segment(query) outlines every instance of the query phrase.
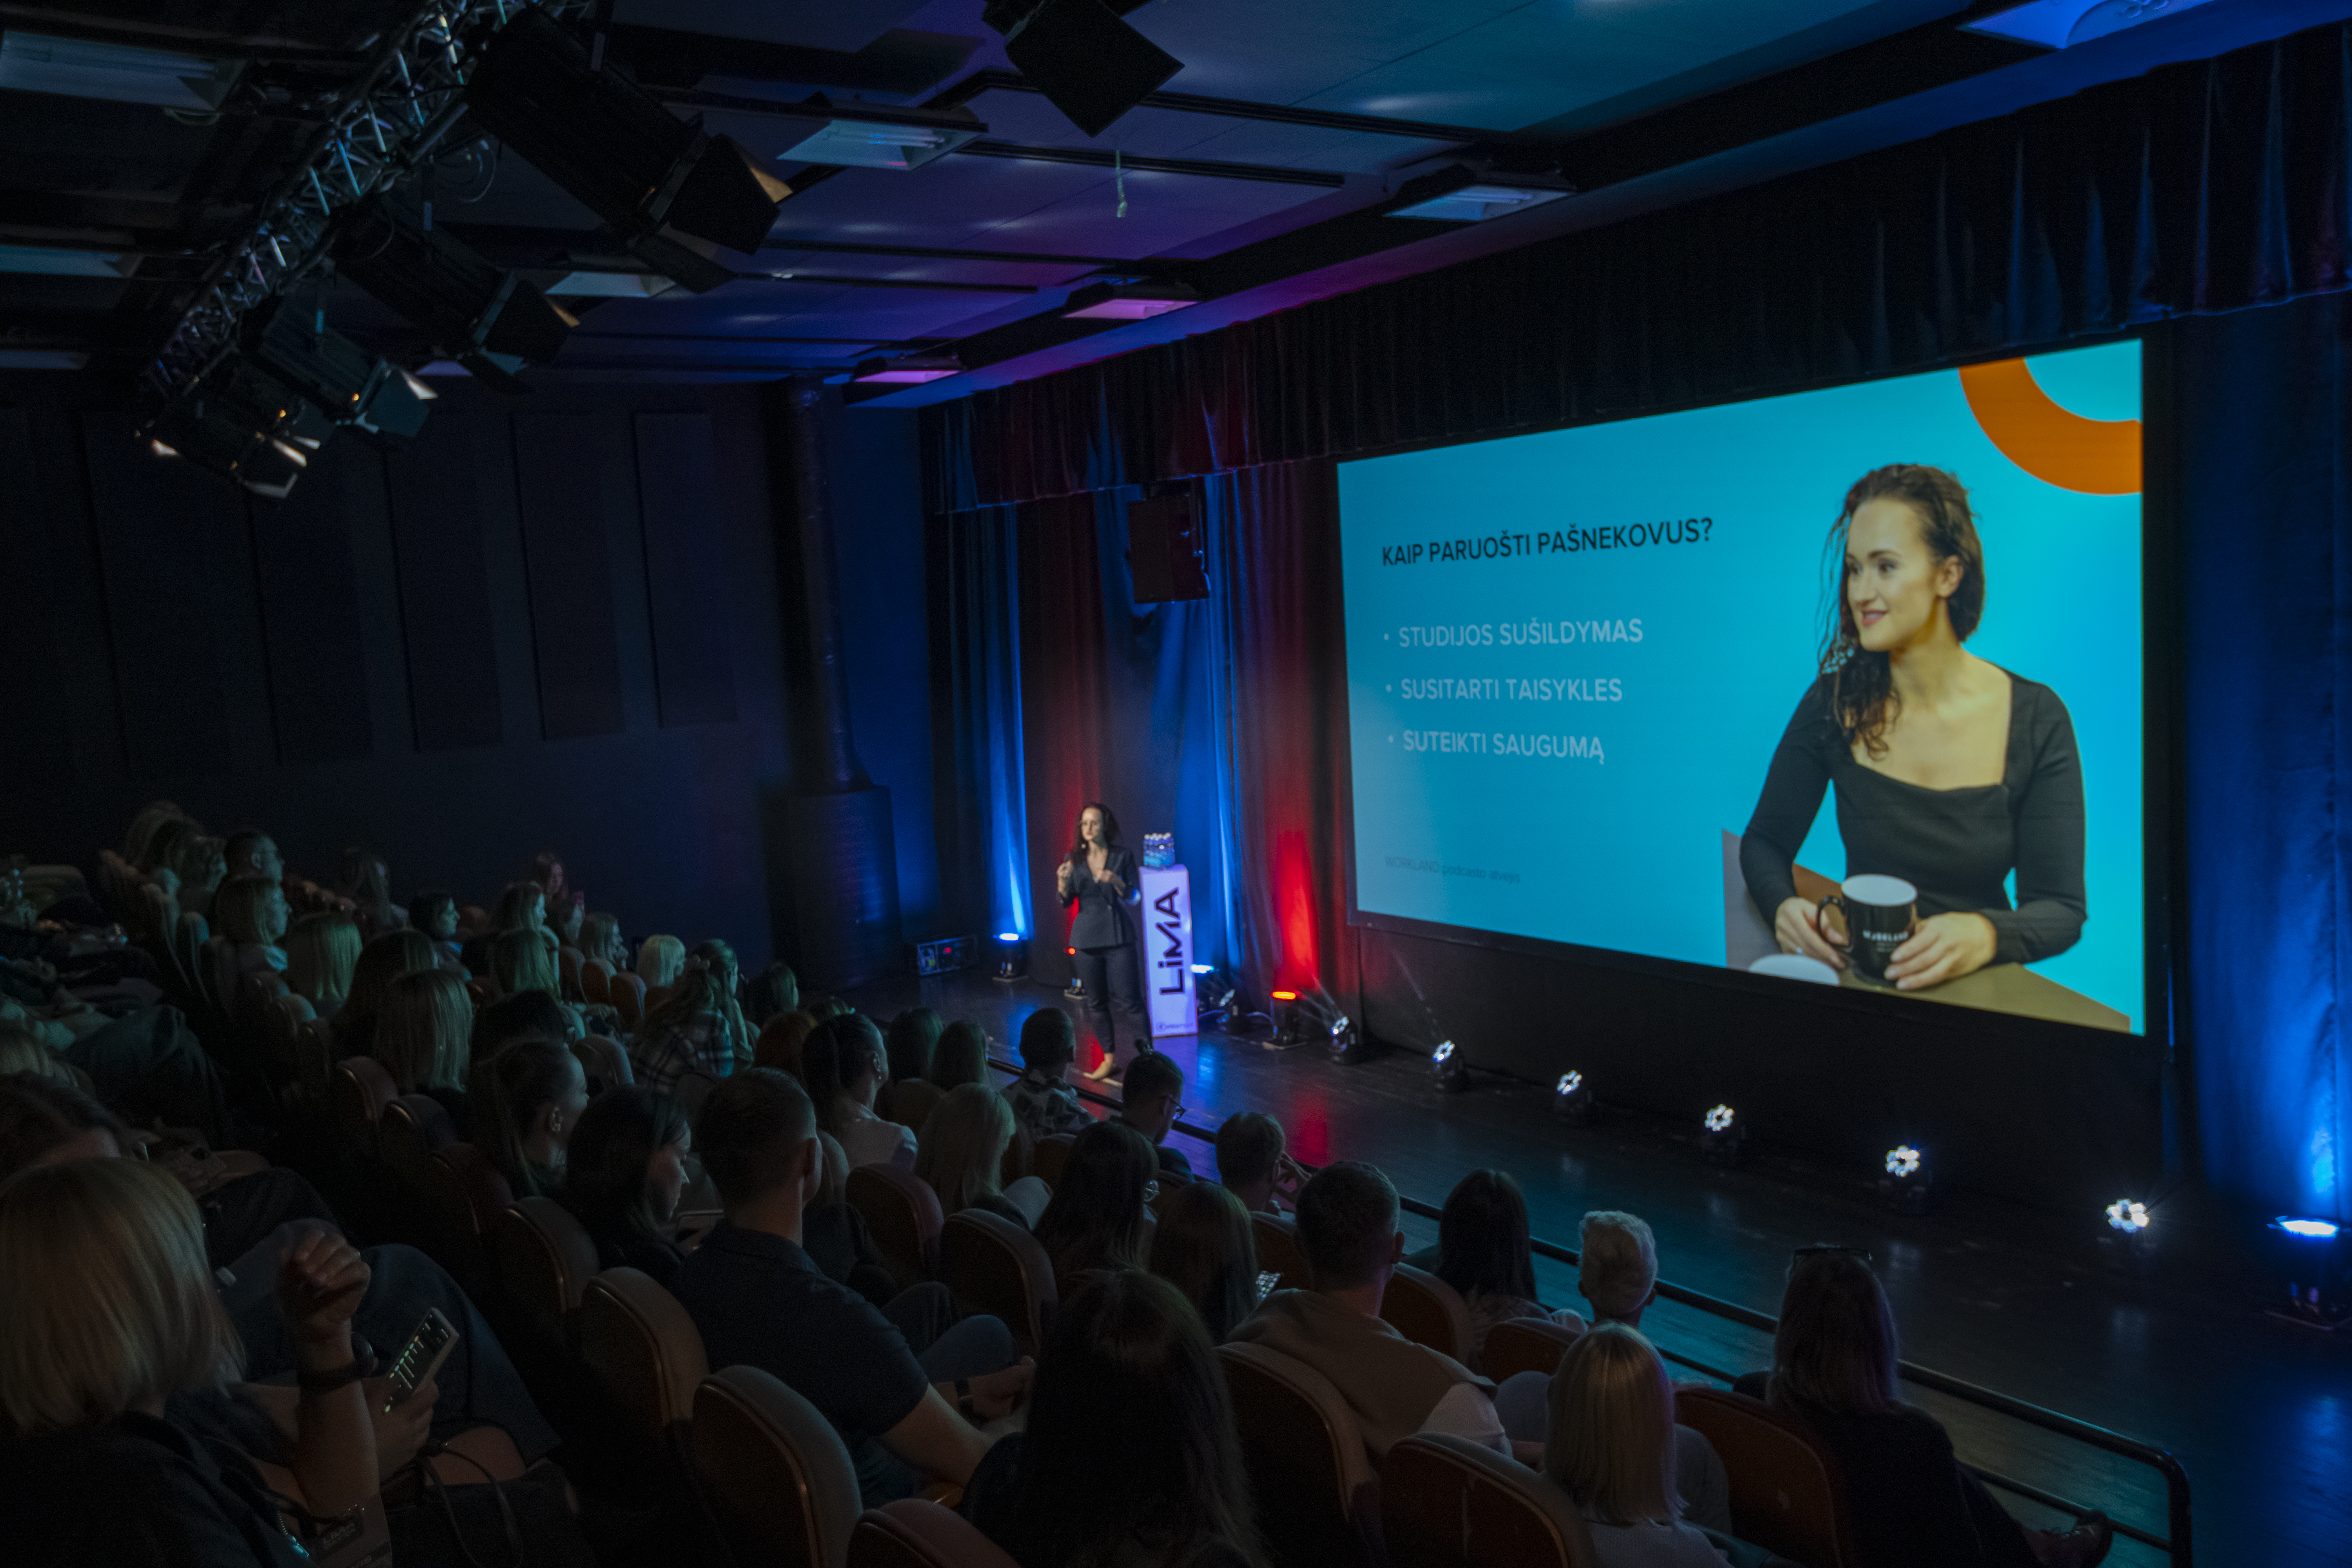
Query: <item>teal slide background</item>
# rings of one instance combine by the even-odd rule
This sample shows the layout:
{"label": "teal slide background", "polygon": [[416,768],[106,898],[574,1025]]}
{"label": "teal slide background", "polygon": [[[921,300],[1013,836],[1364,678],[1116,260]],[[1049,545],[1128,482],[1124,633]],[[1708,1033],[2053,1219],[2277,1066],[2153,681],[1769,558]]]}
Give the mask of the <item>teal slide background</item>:
{"label": "teal slide background", "polygon": [[[2035,970],[2126,1014],[2143,1031],[2141,498],[2068,492],[2027,474],[1992,446],[1949,371],[1713,408],[1346,462],[1339,473],[1359,908],[1364,911],[1717,965],[1725,959],[1721,834],[1744,830],[1776,743],[1812,677],[1824,616],[1823,544],[1847,488],[1869,468],[1903,460],[1950,468],[1969,487],[1985,550],[1988,600],[1971,651],[2054,689],[2070,711],[2081,748],[2087,801],[2087,920],[2080,943]],[[2061,406],[2095,420],[2140,416],[2140,346],[2129,342],[2032,359],[2035,378]],[[1634,524],[1711,518],[1703,543],[1431,562],[1432,541]],[[1616,680],[1622,700],[1547,700],[1482,695],[1409,698],[1407,681]],[[1638,620],[1642,640],[1505,647],[1510,624]],[[1597,739],[1601,759],[1496,754],[1496,734]],[[1800,861],[1833,877],[1847,869],[1828,795]],[[1408,647],[1406,627],[1493,627],[1493,646]],[[1486,736],[1486,752],[1408,751],[1413,733],[1473,732]],[[1421,562],[1384,566],[1382,551],[1418,544]]]}

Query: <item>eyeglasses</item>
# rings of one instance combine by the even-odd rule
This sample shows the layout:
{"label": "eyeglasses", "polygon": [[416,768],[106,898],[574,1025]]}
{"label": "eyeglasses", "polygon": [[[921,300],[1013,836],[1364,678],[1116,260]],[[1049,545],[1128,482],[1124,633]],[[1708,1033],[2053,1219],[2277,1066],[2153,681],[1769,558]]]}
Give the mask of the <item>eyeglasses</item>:
{"label": "eyeglasses", "polygon": [[1833,1244],[1812,1244],[1793,1248],[1793,1256],[1800,1258],[1811,1256],[1826,1254],[1855,1257],[1866,1264],[1874,1261],[1873,1252],[1866,1248]]}
{"label": "eyeglasses", "polygon": [[1143,1202],[1148,1205],[1155,1201],[1160,1193],[1160,1183],[1155,1179],[1147,1182],[1143,1195]]}

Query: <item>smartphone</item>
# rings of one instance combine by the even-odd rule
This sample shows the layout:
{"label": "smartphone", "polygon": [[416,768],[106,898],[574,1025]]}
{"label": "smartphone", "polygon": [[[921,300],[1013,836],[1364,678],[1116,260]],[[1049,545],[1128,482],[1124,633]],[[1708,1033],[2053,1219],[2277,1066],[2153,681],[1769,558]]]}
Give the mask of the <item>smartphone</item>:
{"label": "smartphone", "polygon": [[1279,1271],[1260,1271],[1256,1277],[1257,1295],[1261,1301],[1272,1291],[1280,1278]]}
{"label": "smartphone", "polygon": [[402,1404],[435,1374],[457,1345],[457,1331],[439,1309],[430,1309],[394,1363],[389,1375],[391,1389],[383,1409],[388,1412]]}

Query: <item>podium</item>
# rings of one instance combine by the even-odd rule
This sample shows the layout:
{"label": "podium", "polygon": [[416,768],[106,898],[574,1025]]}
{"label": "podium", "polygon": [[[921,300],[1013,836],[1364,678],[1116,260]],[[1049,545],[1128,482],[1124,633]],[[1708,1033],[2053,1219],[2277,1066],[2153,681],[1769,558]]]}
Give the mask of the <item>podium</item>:
{"label": "podium", "polygon": [[1151,1037],[1194,1035],[1198,1030],[1192,963],[1194,949],[1188,868],[1180,864],[1164,867],[1140,867],[1142,966]]}

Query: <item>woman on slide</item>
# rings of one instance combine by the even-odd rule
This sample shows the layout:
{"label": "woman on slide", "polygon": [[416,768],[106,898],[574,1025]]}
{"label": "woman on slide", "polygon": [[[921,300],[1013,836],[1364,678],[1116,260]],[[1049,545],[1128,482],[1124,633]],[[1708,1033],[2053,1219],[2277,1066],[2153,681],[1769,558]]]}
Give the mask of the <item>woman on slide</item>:
{"label": "woman on slide", "polygon": [[[1741,847],[1741,872],[1759,907],[1772,918],[1779,947],[1846,968],[1843,942],[1822,926],[1815,904],[1797,895],[1792,866],[1828,786],[1833,785],[1848,875],[1882,874],[1907,880],[1918,890],[1918,927],[1894,954],[1886,974],[1898,990],[1926,989],[1999,962],[2032,963],[2072,948],[2085,919],[2084,786],[2070,716],[2052,689],[2012,674],[1964,649],[1984,610],[1985,559],[1965,488],[1947,470],[1895,464],[1868,472],[1849,491],[1832,536],[1843,556],[1843,587],[1825,637],[1818,673],[1780,740]],[[2012,908],[2005,883],[2013,870],[2018,900]]]}
{"label": "woman on slide", "polygon": [[1103,1058],[1086,1076],[1097,1080],[1111,1077],[1118,1064],[1113,1010],[1125,1016],[1139,1050],[1151,1049],[1143,1018],[1137,943],[1139,927],[1135,908],[1139,900],[1135,856],[1119,844],[1117,819],[1106,805],[1091,802],[1083,808],[1076,824],[1076,842],[1057,868],[1057,896],[1062,906],[1079,906],[1069,939]]}

